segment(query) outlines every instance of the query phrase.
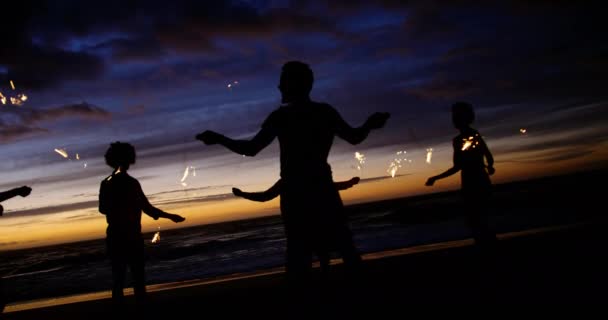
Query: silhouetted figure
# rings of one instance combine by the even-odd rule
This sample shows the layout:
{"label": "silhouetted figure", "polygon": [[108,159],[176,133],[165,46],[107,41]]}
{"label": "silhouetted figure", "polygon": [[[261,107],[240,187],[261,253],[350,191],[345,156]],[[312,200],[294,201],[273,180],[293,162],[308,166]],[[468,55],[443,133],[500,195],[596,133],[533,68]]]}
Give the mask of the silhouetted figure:
{"label": "silhouetted figure", "polygon": [[494,246],[497,237],[489,228],[485,211],[488,207],[491,190],[491,182],[489,176],[495,173],[493,165],[494,161],[491,153],[479,132],[470,127],[475,118],[472,106],[464,102],[458,102],[452,105],[452,120],[454,125],[461,133],[453,139],[453,167],[438,175],[429,178],[425,185],[432,186],[435,181],[452,175],[461,171],[461,190],[467,219],[472,229],[476,244],[484,251]]}
{"label": "silhouetted figure", "polygon": [[[26,197],[31,193],[32,189],[26,185],[21,187],[12,189],[4,192],[0,192],[0,202],[10,199],[17,196]],[[2,277],[0,277],[0,313],[2,313],[5,307],[6,303],[3,281]],[[2,205],[0,205],[0,216],[2,216],[4,209]]]}
{"label": "silhouetted figure", "polygon": [[137,303],[140,304],[144,302],[146,293],[144,271],[144,244],[141,232],[141,215],[142,211],[156,220],[160,218],[166,218],[176,222],[181,222],[186,219],[178,215],[167,213],[151,205],[143,192],[139,182],[127,173],[130,165],[135,163],[136,156],[134,147],[128,143],[116,142],[111,144],[105,155],[106,164],[114,169],[113,173],[101,182],[99,197],[99,211],[105,215],[108,224],[106,241],[108,254],[111,262],[113,282],[112,297],[115,306],[122,307],[124,300],[123,290],[127,266],[129,267],[134,284],[134,292]]}
{"label": "silhouetted figure", "polygon": [[333,183],[331,169],[327,159],[335,135],[352,144],[357,144],[365,140],[371,130],[383,127],[389,116],[389,113],[373,113],[361,127],[354,128],[347,124],[336,110],[328,104],[311,101],[309,95],[313,85],[313,73],[307,64],[295,60],[283,65],[279,87],[282,97],[282,106],[272,112],[264,122],[260,131],[250,140],[234,140],[212,131],[206,131],[195,137],[208,145],[219,144],[241,155],[254,156],[278,137],[280,148],[281,178],[281,208],[287,239],[287,258],[286,269],[288,280],[291,284],[306,284],[311,267],[312,249],[315,242],[333,243],[340,253],[346,266],[351,270],[358,269],[361,259],[352,241],[352,235],[343,211],[343,206],[340,196]]}
{"label": "silhouetted figure", "polygon": [[[233,188],[232,191],[235,196],[241,197],[252,201],[263,202],[269,201],[279,196],[282,190],[282,181],[280,178],[272,187],[265,191],[261,192],[244,192],[238,188]],[[318,243],[319,246],[314,248],[314,252],[318,257],[322,274],[327,275],[329,271],[330,261],[330,251],[336,248],[323,247],[324,243]],[[359,183],[360,179],[359,177],[354,177],[347,181],[335,182],[334,185],[337,190],[345,190],[350,188]]]}

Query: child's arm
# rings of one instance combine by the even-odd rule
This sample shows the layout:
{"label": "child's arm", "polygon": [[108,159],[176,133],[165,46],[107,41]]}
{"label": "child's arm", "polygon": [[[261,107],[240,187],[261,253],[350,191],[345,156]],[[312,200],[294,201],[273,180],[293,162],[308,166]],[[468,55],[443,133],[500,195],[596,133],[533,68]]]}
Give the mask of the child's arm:
{"label": "child's arm", "polygon": [[488,174],[492,176],[495,172],[494,166],[493,168],[494,161],[493,157],[489,149],[484,140],[480,137],[481,147],[482,145],[484,155],[486,159],[487,165]]}
{"label": "child's arm", "polygon": [[7,200],[16,196],[26,197],[27,196],[31,193],[32,189],[31,188],[26,186],[21,186],[23,187],[16,188],[3,192],[0,193],[0,202]]}
{"label": "child's arm", "polygon": [[144,213],[145,213],[156,220],[159,218],[165,218],[170,220],[176,223],[181,222],[185,220],[185,218],[179,215],[165,212],[153,206],[148,200],[138,182],[137,186],[139,194],[139,198],[141,202],[140,204]]}
{"label": "child's arm", "polygon": [[278,180],[272,187],[267,190],[263,192],[244,192],[236,187],[232,189],[233,193],[235,196],[244,198],[252,201],[263,202],[269,201],[275,198],[280,195],[281,187],[281,180]]}
{"label": "child's arm", "polygon": [[460,163],[460,156],[461,152],[460,147],[454,140],[453,145],[453,166],[444,172],[438,175],[430,177],[427,181],[425,185],[428,186],[432,186],[436,180],[442,179],[450,176],[460,171],[461,168]]}
{"label": "child's arm", "polygon": [[354,177],[347,181],[335,182],[334,185],[335,186],[337,190],[343,190],[348,189],[359,183],[360,179],[359,177]]}
{"label": "child's arm", "polygon": [[[7,200],[16,196],[20,196],[24,197],[28,196],[31,192],[32,188],[25,186],[21,186],[23,187],[13,189],[3,192],[0,193],[0,202]],[[3,214],[3,208],[0,204],[0,216],[4,215]]]}

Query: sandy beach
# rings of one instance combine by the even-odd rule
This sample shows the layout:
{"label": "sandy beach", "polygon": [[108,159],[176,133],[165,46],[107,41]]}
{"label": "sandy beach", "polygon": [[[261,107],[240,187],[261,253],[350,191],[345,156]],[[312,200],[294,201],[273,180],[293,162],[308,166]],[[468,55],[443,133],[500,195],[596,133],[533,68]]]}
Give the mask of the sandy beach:
{"label": "sandy beach", "polygon": [[[607,283],[603,253],[595,249],[608,243],[602,231],[607,225],[603,220],[599,222],[539,229],[500,235],[500,250],[494,262],[476,260],[471,239],[433,244],[374,253],[365,255],[365,273],[358,283],[347,283],[339,261],[333,261],[333,279],[327,284],[322,284],[317,274],[312,275],[314,292],[309,301],[300,301],[309,311],[326,315],[356,315],[362,312],[379,312],[387,315],[406,307],[457,305],[461,307],[475,307],[479,304],[509,306],[538,306],[582,304],[600,306],[605,303],[605,295],[599,294]],[[129,293],[129,315],[145,318],[161,318],[178,315],[219,315],[230,317],[280,318],[289,310],[282,268],[244,274],[227,276],[209,280],[198,280],[149,286],[149,302],[145,314],[136,314],[134,303]],[[7,306],[4,319],[105,319],[113,317],[109,291],[74,296],[18,303]]]}

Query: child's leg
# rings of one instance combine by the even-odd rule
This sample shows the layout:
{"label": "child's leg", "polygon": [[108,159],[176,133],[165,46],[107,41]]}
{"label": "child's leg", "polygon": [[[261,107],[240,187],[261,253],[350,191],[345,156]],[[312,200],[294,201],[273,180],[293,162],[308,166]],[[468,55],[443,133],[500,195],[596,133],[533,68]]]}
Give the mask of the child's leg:
{"label": "child's leg", "polygon": [[114,303],[122,303],[124,299],[124,295],[123,291],[126,273],[127,264],[125,260],[121,257],[111,257],[112,275],[113,280],[112,295],[112,299]]}
{"label": "child's leg", "polygon": [[317,249],[316,252],[320,265],[321,273],[325,275],[327,275],[329,271],[330,265],[330,256],[328,251],[324,249]]}
{"label": "child's leg", "polygon": [[140,245],[139,243],[134,245],[132,259],[130,259],[129,264],[130,269],[134,284],[133,283],[134,293],[135,297],[138,304],[141,304],[145,302],[146,291],[145,282],[145,259],[144,252],[143,243]]}
{"label": "child's leg", "polygon": [[6,304],[4,288],[3,281],[3,280],[0,276],[0,314],[2,313]]}

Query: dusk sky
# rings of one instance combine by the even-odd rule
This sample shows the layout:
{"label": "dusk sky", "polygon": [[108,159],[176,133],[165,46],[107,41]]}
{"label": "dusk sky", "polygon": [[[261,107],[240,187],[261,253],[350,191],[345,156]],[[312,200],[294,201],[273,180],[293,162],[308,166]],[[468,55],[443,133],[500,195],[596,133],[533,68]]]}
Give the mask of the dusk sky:
{"label": "dusk sky", "polygon": [[[451,138],[458,134],[450,122],[450,104],[462,100],[472,103],[478,116],[473,126],[482,133],[496,160],[494,183],[603,167],[608,159],[608,91],[605,87],[608,68],[607,22],[598,2],[548,1],[418,1],[265,1],[140,1],[49,1],[18,0],[0,29],[0,91],[6,98],[24,94],[29,98],[20,106],[0,103],[0,192],[26,184],[34,189],[30,197],[4,201],[5,214],[0,220],[0,251],[104,237],[106,222],[97,209],[98,184],[112,172],[102,158],[111,141],[132,142],[139,156],[130,171],[141,183],[150,200],[161,209],[187,217],[181,225],[142,217],[144,231],[195,225],[278,213],[278,200],[262,204],[234,198],[230,191],[233,185],[247,191],[265,190],[279,178],[278,141],[254,157],[242,157],[218,146],[206,146],[193,137],[208,128],[235,138],[248,138],[257,132],[267,115],[281,104],[277,86],[282,64],[293,59],[309,63],[316,77],[311,99],[332,104],[352,126],[359,126],[375,110],[392,113],[386,127],[372,133],[363,144],[352,146],[337,138],[329,158],[336,181],[360,175],[362,183],[342,193],[346,204],[458,189],[459,175],[440,181],[432,188],[423,186],[425,179],[451,167]],[[387,169],[395,157],[407,158],[393,179]],[[355,151],[367,156],[361,171],[356,168]],[[190,173],[182,184],[185,167],[195,167],[196,177]],[[54,151],[55,147],[67,151],[69,160]],[[426,162],[428,147],[433,149],[431,163]]]}

